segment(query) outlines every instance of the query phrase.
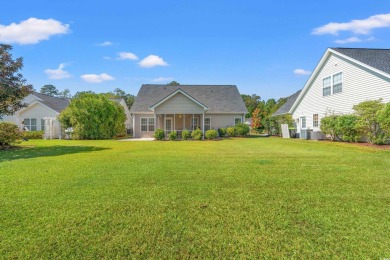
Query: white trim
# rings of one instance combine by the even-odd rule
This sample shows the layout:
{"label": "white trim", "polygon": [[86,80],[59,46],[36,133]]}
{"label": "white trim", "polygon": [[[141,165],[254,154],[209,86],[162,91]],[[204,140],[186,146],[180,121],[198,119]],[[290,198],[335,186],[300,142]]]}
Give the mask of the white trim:
{"label": "white trim", "polygon": [[205,130],[205,120],[208,119],[210,120],[209,126],[210,128],[208,129],[211,129],[211,117],[204,117],[203,123],[203,127]]}
{"label": "white trim", "polygon": [[178,89],[172,93],[157,103],[150,107],[151,110],[154,111],[154,109],[161,105],[161,104],[165,102],[177,94],[180,93],[182,94],[197,104],[202,107],[205,111],[209,109],[209,108],[198,101],[189,95],[185,92],[180,89]]}
{"label": "white trim", "polygon": [[288,112],[288,114],[293,114],[298,105],[301,101],[307,92],[312,83],[323,66],[330,55],[333,54],[349,61],[356,64],[368,69],[387,78],[390,78],[390,74],[384,72],[352,58],[329,48],[325,51],[325,52],[320,61],[313,72],[302,90],[292,106]]}
{"label": "white trim", "polygon": [[[165,131],[171,131],[175,130],[172,124],[173,124],[173,117],[165,117],[164,122],[164,127]],[[167,130],[166,125],[166,121],[169,120],[171,121],[171,129],[169,130]]]}
{"label": "white trim", "polygon": [[242,124],[243,122],[242,117],[234,117],[234,126],[236,126],[236,119],[240,119],[241,122],[239,123]]}
{"label": "white trim", "polygon": [[[153,126],[154,126],[154,131],[149,131],[149,126],[151,125],[149,121],[149,119],[154,119],[156,118],[153,117],[140,117],[140,132],[154,132],[156,129],[154,125],[154,124],[156,121],[154,120]],[[142,119],[147,119],[147,123],[146,125],[147,129],[146,131],[142,131]],[[134,127],[133,130],[134,132]]]}
{"label": "white trim", "polygon": [[58,115],[59,115],[59,112],[49,107],[38,100],[34,100],[33,102],[29,103],[27,107],[24,107],[19,110],[15,112],[15,115],[19,116],[20,114],[34,106],[34,105],[39,104],[43,106],[48,109],[52,110],[53,111]]}

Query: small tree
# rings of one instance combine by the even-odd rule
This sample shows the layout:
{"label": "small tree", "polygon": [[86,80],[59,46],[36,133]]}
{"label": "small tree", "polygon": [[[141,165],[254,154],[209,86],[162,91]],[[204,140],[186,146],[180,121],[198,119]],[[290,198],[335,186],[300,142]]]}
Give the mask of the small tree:
{"label": "small tree", "polygon": [[252,128],[257,130],[261,128],[262,127],[262,123],[261,123],[263,115],[262,111],[258,108],[257,108],[253,110],[252,115]]}
{"label": "small tree", "polygon": [[356,112],[356,114],[359,118],[357,122],[357,127],[363,135],[367,135],[368,139],[370,143],[379,144],[383,144],[385,140],[385,133],[381,127],[379,116],[381,112],[385,107],[385,104],[383,104],[381,99],[376,100],[366,101],[357,104],[353,108]]}
{"label": "small tree", "polygon": [[59,117],[60,122],[66,127],[73,127],[73,132],[75,137],[81,139],[108,139],[125,132],[125,124],[126,116],[122,106],[108,99],[105,95],[91,94],[83,94],[78,97],[73,99],[68,107],[62,111]]}
{"label": "small tree", "polygon": [[23,67],[23,58],[18,58],[15,60],[12,59],[12,55],[9,53],[12,49],[12,45],[0,44],[0,119],[4,115],[10,115],[21,108],[27,106],[21,101],[26,97],[32,92],[32,85],[26,84],[26,80],[22,77],[24,76],[19,72]]}
{"label": "small tree", "polygon": [[21,138],[21,134],[19,128],[18,130],[18,126],[12,123],[5,122],[1,122],[0,125],[0,148],[8,147],[9,146],[13,144],[17,139]]}

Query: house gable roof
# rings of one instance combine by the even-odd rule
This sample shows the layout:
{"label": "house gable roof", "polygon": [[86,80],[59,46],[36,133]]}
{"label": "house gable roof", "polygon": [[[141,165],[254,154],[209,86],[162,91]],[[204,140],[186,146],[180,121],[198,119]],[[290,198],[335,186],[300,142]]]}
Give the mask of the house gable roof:
{"label": "house gable roof", "polygon": [[355,48],[328,48],[303,88],[294,103],[291,107],[288,113],[292,114],[307,92],[311,85],[313,81],[327,60],[330,55],[336,55],[344,58],[356,64],[364,67],[370,70],[386,77],[390,79],[390,49],[377,49]]}
{"label": "house gable roof", "polygon": [[150,108],[176,92],[179,90],[183,93],[200,103],[202,107],[207,107],[208,109],[207,113],[247,113],[247,110],[238,90],[235,85],[185,85],[173,86],[163,85],[145,84],[142,85],[131,109],[131,113],[146,113],[151,112]]}
{"label": "house gable roof", "polygon": [[70,101],[69,99],[53,97],[51,96],[36,92],[33,92],[32,95],[36,97],[38,101],[42,103],[44,105],[59,113],[63,110],[69,105]]}
{"label": "house gable roof", "polygon": [[208,110],[208,107],[204,105],[200,102],[188,94],[184,91],[179,88],[180,89],[178,89],[161,100],[155,104],[151,106],[150,107],[150,108],[152,111],[160,105],[164,103],[176,95],[180,93],[182,94],[195,103],[203,108],[205,111]]}
{"label": "house gable roof", "polygon": [[284,114],[288,114],[289,112],[289,111],[298,97],[301,91],[300,89],[299,91],[295,92],[295,93],[288,97],[286,103],[281,106],[274,114],[273,112],[273,116],[283,115]]}

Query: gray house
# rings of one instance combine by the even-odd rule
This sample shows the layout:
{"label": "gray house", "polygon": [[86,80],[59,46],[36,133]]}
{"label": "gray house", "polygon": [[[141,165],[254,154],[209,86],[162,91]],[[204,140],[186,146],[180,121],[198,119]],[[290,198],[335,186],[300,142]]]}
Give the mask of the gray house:
{"label": "gray house", "polygon": [[233,126],[239,123],[243,123],[247,110],[238,90],[235,85],[181,85],[177,86],[159,85],[151,85],[147,84],[142,86],[130,111],[133,121],[133,136],[136,138],[142,138],[153,137],[154,132],[157,128],[161,128],[167,133],[176,130],[180,136],[182,130],[194,130],[198,128],[204,132],[210,129],[217,129],[222,127]]}

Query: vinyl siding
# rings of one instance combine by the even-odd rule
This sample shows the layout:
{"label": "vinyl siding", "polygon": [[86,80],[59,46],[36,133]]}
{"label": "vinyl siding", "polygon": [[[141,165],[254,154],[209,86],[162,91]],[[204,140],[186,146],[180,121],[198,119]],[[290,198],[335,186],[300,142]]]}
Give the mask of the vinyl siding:
{"label": "vinyl siding", "polygon": [[174,96],[157,107],[155,109],[155,113],[158,114],[170,114],[177,113],[175,114],[184,113],[192,113],[196,114],[203,113],[203,108],[190,99],[184,95],[180,93],[179,93]]}
{"label": "vinyl siding", "polygon": [[152,138],[154,135],[154,131],[149,131],[141,132],[141,118],[147,118],[151,117],[153,118],[155,117],[154,114],[135,114],[134,117],[134,125],[133,134],[135,138]]}
{"label": "vinyl siding", "polygon": [[[364,101],[382,98],[384,102],[390,102],[390,79],[383,76],[339,56],[335,54],[331,54],[320,69],[304,96],[296,108],[292,115],[295,120],[306,115],[306,123],[307,127],[316,131],[320,131],[319,127],[313,128],[313,114],[319,114],[319,122],[327,113],[344,114],[354,113],[353,106]],[[323,78],[339,72],[343,72],[343,84],[341,93],[334,94],[323,97]],[[300,124],[297,129],[300,130]]]}

